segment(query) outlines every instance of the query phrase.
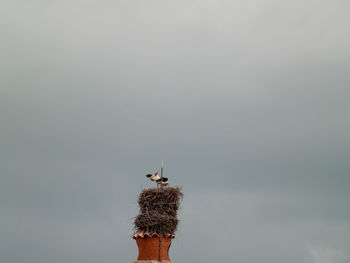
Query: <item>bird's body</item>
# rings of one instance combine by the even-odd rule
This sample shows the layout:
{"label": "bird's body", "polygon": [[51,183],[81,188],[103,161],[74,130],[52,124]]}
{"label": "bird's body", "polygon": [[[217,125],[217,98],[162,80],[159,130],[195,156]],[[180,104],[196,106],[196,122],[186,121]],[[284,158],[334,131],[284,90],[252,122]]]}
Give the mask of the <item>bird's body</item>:
{"label": "bird's body", "polygon": [[146,177],[150,178],[151,181],[156,181],[161,179],[161,178],[158,174],[158,172],[157,172],[153,174],[147,174]]}
{"label": "bird's body", "polygon": [[160,182],[160,185],[163,186],[168,186],[169,183],[167,182]]}
{"label": "bird's body", "polygon": [[160,179],[156,181],[157,183],[158,184],[162,186],[167,186],[168,184],[168,178],[166,177],[161,177]]}

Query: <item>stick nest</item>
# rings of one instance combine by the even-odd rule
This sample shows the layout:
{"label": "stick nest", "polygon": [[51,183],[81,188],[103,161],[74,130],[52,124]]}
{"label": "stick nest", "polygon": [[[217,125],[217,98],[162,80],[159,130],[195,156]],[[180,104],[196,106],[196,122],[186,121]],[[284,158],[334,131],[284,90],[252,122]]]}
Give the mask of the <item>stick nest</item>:
{"label": "stick nest", "polygon": [[160,189],[146,189],[141,192],[139,196],[138,202],[140,209],[140,213],[135,219],[134,223],[136,230],[141,231],[139,230],[149,231],[147,232],[167,233],[174,234],[177,229],[177,226],[179,221],[177,218],[177,212],[179,208],[183,195],[180,188],[167,187]]}

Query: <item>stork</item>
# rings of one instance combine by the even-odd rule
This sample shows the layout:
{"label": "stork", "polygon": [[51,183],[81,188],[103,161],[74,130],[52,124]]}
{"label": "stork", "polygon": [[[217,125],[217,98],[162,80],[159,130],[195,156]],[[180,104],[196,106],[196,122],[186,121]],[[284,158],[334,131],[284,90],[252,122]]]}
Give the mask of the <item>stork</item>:
{"label": "stork", "polygon": [[157,183],[158,184],[162,186],[167,186],[168,184],[168,178],[166,177],[162,177],[156,181]]}
{"label": "stork", "polygon": [[158,189],[158,185],[157,180],[160,180],[161,178],[158,174],[158,172],[155,173],[151,174],[147,174],[146,176],[148,179],[149,177],[151,181],[156,182],[157,186]]}
{"label": "stork", "polygon": [[149,177],[151,181],[156,181],[162,178],[158,175],[158,172],[155,173],[151,174],[147,174],[146,176],[148,179]]}

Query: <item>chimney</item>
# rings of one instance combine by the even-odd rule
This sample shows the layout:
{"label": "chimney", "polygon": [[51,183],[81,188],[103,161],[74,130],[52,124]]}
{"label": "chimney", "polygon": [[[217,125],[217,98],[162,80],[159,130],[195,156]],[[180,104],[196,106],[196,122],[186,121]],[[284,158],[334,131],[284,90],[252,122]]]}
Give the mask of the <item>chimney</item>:
{"label": "chimney", "polygon": [[150,234],[144,231],[140,231],[132,236],[136,241],[139,250],[139,254],[137,260],[133,263],[154,263],[158,262],[167,263],[171,263],[168,253],[174,235],[169,234],[160,236],[160,235],[156,233]]}
{"label": "chimney", "polygon": [[137,232],[132,236],[136,241],[139,250],[138,259],[133,263],[156,263],[160,262],[165,263],[172,263],[169,257],[169,250],[173,238],[175,238],[175,233],[178,225],[177,212],[179,208],[180,201],[182,200],[183,194],[180,188],[168,187],[161,188],[152,188],[143,190],[139,196],[138,202],[140,209],[140,213],[135,219],[134,225]]}

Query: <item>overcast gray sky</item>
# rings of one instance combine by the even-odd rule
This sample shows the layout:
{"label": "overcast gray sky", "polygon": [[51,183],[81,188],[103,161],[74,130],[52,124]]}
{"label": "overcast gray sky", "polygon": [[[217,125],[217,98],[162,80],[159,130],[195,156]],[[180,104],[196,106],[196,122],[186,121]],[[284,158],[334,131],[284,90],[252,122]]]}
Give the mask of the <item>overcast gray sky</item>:
{"label": "overcast gray sky", "polygon": [[163,0],[113,0],[40,0],[26,1],[2,0],[0,17],[0,262],[5,263],[130,263],[137,258],[137,245],[131,238],[133,217],[138,214],[137,199],[141,187],[151,187],[144,174],[157,170],[163,158],[171,185],[182,185],[185,196],[180,215],[180,229],[169,253],[174,263],[217,262],[260,263],[350,263],[350,117],[350,2],[346,0],[179,0],[175,1]]}

